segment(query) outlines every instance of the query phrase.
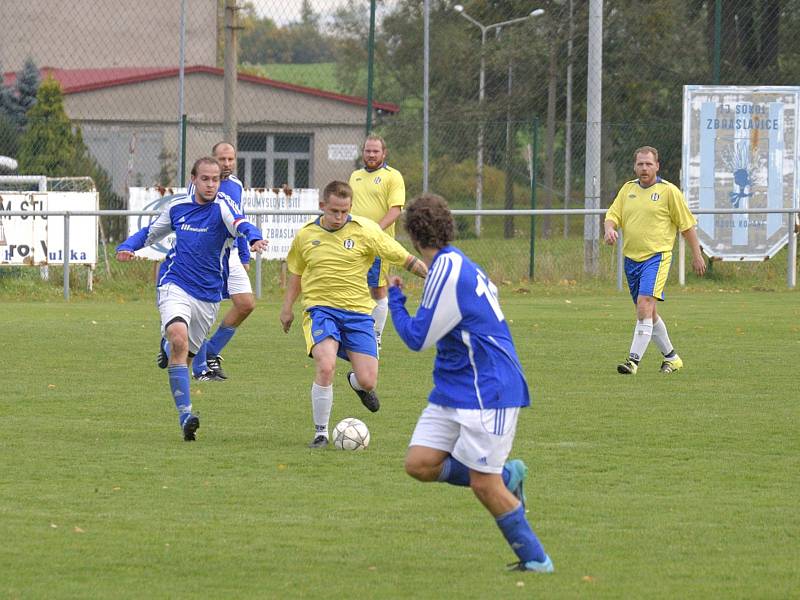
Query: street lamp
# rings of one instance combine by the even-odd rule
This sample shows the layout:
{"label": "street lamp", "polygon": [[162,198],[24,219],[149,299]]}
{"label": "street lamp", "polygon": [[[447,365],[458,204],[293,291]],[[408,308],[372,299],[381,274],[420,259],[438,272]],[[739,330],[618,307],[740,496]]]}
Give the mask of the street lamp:
{"label": "street lamp", "polygon": [[[453,7],[454,10],[471,23],[479,28],[481,32],[480,68],[479,81],[479,107],[482,107],[485,93],[485,47],[487,32],[492,29],[498,29],[508,25],[519,23],[544,14],[544,9],[537,9],[525,16],[488,25],[484,25],[465,12],[463,5],[458,4]],[[476,210],[482,210],[483,184],[483,150],[484,146],[485,126],[481,114],[479,125],[476,176]],[[476,235],[481,236],[481,215],[476,215],[475,225]]]}

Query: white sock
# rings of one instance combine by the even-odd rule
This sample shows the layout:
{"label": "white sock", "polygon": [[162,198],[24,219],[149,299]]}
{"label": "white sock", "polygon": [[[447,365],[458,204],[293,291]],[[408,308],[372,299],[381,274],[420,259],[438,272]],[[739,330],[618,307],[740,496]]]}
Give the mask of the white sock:
{"label": "white sock", "polygon": [[374,328],[377,333],[381,335],[386,323],[388,314],[388,299],[387,297],[376,300],[376,305],[372,312],[372,316],[375,322]]}
{"label": "white sock", "polygon": [[642,320],[638,320],[635,329],[633,339],[630,350],[630,358],[638,362],[642,359],[653,334],[653,327],[652,318],[647,318]]}
{"label": "white sock", "polygon": [[652,338],[654,342],[664,356],[670,355],[674,350],[663,319],[659,318],[653,325]]}
{"label": "white sock", "polygon": [[364,389],[360,384],[357,379],[354,372],[351,372],[349,376],[349,381],[351,386],[356,390],[360,391],[364,391]]}
{"label": "white sock", "polygon": [[333,385],[323,386],[313,383],[311,393],[313,418],[316,434],[321,435],[328,436],[328,425],[333,403]]}

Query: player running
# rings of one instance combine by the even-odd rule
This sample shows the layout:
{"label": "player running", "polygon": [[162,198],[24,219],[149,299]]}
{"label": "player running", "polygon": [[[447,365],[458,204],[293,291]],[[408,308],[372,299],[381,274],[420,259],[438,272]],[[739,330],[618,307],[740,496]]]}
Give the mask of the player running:
{"label": "player running", "polygon": [[481,269],[451,243],[455,236],[455,223],[445,199],[432,194],[423,194],[407,208],[405,226],[416,249],[430,269],[416,316],[407,313],[399,276],[390,277],[389,304],[393,324],[401,338],[411,350],[419,351],[437,345],[433,376],[434,386],[414,431],[405,460],[405,470],[411,476],[423,482],[439,481],[458,486],[469,486],[477,498],[494,517],[499,528],[518,558],[512,570],[548,573],[554,570],[553,563],[527,521],[525,514],[523,482],[528,470],[521,460],[506,461],[512,447],[520,409],[530,405],[528,386],[497,296],[497,290]]}
{"label": "player running", "polygon": [[216,317],[223,292],[224,283],[222,272],[229,240],[241,235],[246,237],[253,251],[263,251],[267,245],[259,230],[245,219],[227,196],[218,193],[221,170],[219,163],[212,157],[197,159],[191,171],[191,179],[194,191],[193,196],[183,195],[172,200],[149,226],[146,237],[137,232],[117,247],[117,259],[123,262],[134,259],[135,251],[152,244],[175,232],[175,243],[161,266],[157,283],[157,303],[161,318],[161,331],[171,347],[168,366],[170,388],[179,416],[179,421],[185,441],[194,441],[196,432],[200,425],[199,417],[192,413],[188,360],[198,351]]}

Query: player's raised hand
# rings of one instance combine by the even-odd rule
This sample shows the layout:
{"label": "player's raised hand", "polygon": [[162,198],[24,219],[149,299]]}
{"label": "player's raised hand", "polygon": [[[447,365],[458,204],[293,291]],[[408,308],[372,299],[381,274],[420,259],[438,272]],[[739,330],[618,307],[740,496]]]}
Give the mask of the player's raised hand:
{"label": "player's raised hand", "polygon": [[131,251],[126,250],[122,250],[117,252],[116,259],[121,262],[125,262],[130,261],[136,258],[135,253]]}

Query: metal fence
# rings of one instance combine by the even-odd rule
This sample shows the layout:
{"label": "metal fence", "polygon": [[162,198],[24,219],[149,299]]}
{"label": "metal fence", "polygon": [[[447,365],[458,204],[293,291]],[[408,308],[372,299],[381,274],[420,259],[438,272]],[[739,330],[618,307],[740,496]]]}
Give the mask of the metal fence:
{"label": "metal fence", "polygon": [[[367,128],[383,135],[389,144],[389,161],[404,174],[409,197],[426,187],[447,197],[455,208],[511,209],[528,206],[530,180],[535,180],[542,208],[582,208],[586,201],[585,169],[587,129],[601,125],[586,118],[596,84],[602,91],[602,142],[593,157],[602,167],[595,194],[606,207],[622,181],[630,178],[631,150],[646,143],[660,148],[663,177],[678,182],[681,148],[681,92],[683,84],[781,85],[800,81],[800,0],[670,0],[602,2],[598,0],[461,0],[386,0],[375,3],[374,26],[369,2],[352,0],[163,0],[72,2],[68,11],[56,0],[0,3],[0,21],[7,25],[0,41],[0,154],[18,163],[0,160],[0,171],[49,176],[92,176],[100,193],[102,209],[125,209],[128,186],[181,184],[188,164],[225,136],[235,140],[239,150],[238,173],[248,186],[321,187],[332,178],[345,179],[356,165],[357,150]],[[583,221],[548,212],[537,223],[542,238],[583,234]],[[589,69],[590,39],[603,41],[601,69]],[[601,37],[590,37],[590,19],[601,20]],[[225,76],[226,62],[238,66],[238,81]],[[118,240],[125,231],[110,223],[109,238]],[[519,233],[508,220],[502,236],[512,238]],[[470,225],[473,234],[482,234],[477,218]]]}
{"label": "metal fence", "polygon": [[[527,240],[507,240],[499,236],[490,240],[476,239],[462,230],[458,234],[457,245],[464,247],[485,267],[494,281],[505,282],[511,271],[517,275],[511,279],[533,281],[536,273],[536,261],[552,260],[553,256],[536,249],[536,238],[529,236]],[[97,211],[5,211],[4,216],[47,217],[62,218],[64,244],[61,263],[64,299],[69,300],[73,280],[70,261],[70,223],[72,218],[106,217],[155,216],[158,211],[101,210]],[[605,210],[567,209],[483,210],[460,209],[452,211],[458,221],[479,215],[489,220],[496,220],[501,223],[510,217],[528,222],[528,233],[536,228],[535,221],[539,218],[569,215],[585,219],[593,215],[602,216]],[[617,290],[623,290],[623,268],[622,241],[621,237],[613,252],[609,252],[603,271],[608,279],[615,275]],[[787,251],[786,283],[790,289],[797,287],[797,230],[791,226]],[[786,214],[793,221],[800,213],[795,209],[704,209],[697,214]],[[98,254],[99,265],[91,265],[87,273],[87,287],[93,290],[93,268],[97,266],[106,271],[110,281],[114,250],[101,241],[103,248]],[[261,215],[308,215],[319,214],[300,210],[251,210],[248,215],[254,223],[259,224]],[[685,246],[683,237],[679,235],[678,252],[678,283],[682,286],[686,284],[685,259]],[[257,297],[261,298],[264,281],[264,261],[255,259],[254,288]],[[144,274],[151,273],[153,282],[158,262],[141,260],[153,264],[152,270],[144,269]],[[560,264],[560,276],[569,279],[569,270]],[[278,266],[277,277],[282,284],[285,266]],[[569,254],[562,246],[557,254],[569,261]],[[117,274],[124,273],[130,266],[124,264]],[[401,234],[399,240],[408,244]],[[0,277],[4,271],[0,265]],[[12,267],[27,269],[32,267]],[[135,272],[141,275],[142,269]],[[51,262],[47,267],[56,265]]]}

